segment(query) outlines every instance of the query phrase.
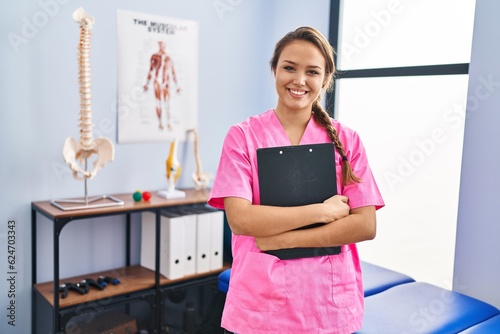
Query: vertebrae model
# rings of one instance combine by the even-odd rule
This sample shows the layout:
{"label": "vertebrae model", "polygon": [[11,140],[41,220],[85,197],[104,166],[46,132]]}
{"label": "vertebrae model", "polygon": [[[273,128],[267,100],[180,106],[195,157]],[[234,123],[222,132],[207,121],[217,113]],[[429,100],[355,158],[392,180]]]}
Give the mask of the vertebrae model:
{"label": "vertebrae model", "polygon": [[[80,24],[80,37],[78,51],[79,77],[80,109],[79,125],[80,131],[80,138],[78,143],[74,138],[70,137],[66,139],[63,149],[63,156],[65,161],[73,172],[73,176],[77,179],[92,179],[103,166],[114,159],[114,147],[112,142],[107,138],[101,137],[94,140],[93,135],[92,112],[91,107],[91,81],[90,58],[90,50],[92,27],[94,23],[94,18],[88,15],[82,8],[78,8],[73,14],[73,19]],[[93,169],[89,171],[87,168],[87,161],[93,154],[95,159],[93,165]]]}

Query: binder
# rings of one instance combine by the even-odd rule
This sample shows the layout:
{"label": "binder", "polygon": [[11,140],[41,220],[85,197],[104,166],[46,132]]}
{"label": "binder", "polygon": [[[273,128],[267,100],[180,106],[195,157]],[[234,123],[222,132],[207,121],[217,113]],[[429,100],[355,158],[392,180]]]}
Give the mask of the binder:
{"label": "binder", "polygon": [[[298,206],[322,202],[337,193],[335,157],[335,148],[333,143],[273,147],[256,149],[261,205],[282,206]],[[266,251],[266,253],[276,256],[281,259],[290,259],[328,255],[339,254],[341,250],[340,247],[315,247],[313,248],[294,248]],[[317,227],[321,223],[317,223],[303,228]]]}
{"label": "binder", "polygon": [[197,242],[197,215],[193,214],[185,215],[185,230],[184,228],[185,236],[185,245],[184,252],[185,260],[184,271],[184,275],[191,275],[196,273],[196,264]]}
{"label": "binder", "polygon": [[211,243],[211,216],[205,215],[202,210],[198,210],[197,219],[196,236],[197,234],[196,267],[196,273],[202,273],[210,271],[210,265]]}
{"label": "binder", "polygon": [[218,210],[214,210],[208,214],[211,218],[211,243],[210,266],[210,270],[217,270],[223,267],[223,242],[224,226],[223,228],[224,220],[224,216],[222,211]]}
{"label": "binder", "polygon": [[[224,223],[224,216],[223,211],[205,205],[202,207],[198,207],[198,236],[197,240],[198,248],[198,254],[197,261],[204,261],[196,264],[200,271],[203,270],[210,271],[219,269],[223,267],[223,245]],[[208,257],[200,259],[205,253],[205,249]]]}
{"label": "binder", "polygon": [[196,263],[197,241],[197,216],[196,212],[188,208],[189,209],[179,211],[179,215],[183,215],[184,223],[184,229],[183,233],[184,243],[184,247],[183,251],[184,261],[183,271],[184,275],[191,275],[196,273]]}
{"label": "binder", "polygon": [[[140,215],[142,216],[141,223],[141,247],[140,262],[141,266],[152,270],[156,270],[155,267],[155,220],[155,214],[151,212],[144,212]],[[163,243],[160,236],[160,245]]]}
{"label": "binder", "polygon": [[[161,214],[160,249],[160,273],[170,279],[176,279],[184,276],[184,252],[185,246],[184,229],[184,217],[181,215],[162,210]],[[155,230],[156,215],[151,212],[142,212],[141,243],[141,266],[145,267],[155,271]]]}

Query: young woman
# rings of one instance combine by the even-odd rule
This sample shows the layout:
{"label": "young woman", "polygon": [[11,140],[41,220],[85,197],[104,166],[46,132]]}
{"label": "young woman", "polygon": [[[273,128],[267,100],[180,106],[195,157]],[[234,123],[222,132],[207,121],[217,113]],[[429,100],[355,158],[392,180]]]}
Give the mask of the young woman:
{"label": "young woman", "polygon": [[[335,70],[332,48],[321,33],[310,27],[301,27],[284,36],[276,45],[270,64],[274,74],[278,100],[276,107],[230,128],[224,142],[219,165],[209,199],[209,205],[225,210],[232,233],[233,262],[230,283],[222,319],[222,328],[239,334],[302,333],[353,333],[361,327],[363,315],[363,291],[360,264],[355,243],[374,238],[376,233],[376,210],[384,204],[370,169],[362,142],[356,132],[331,119],[321,105],[322,93],[331,87]],[[294,207],[279,207],[260,205],[256,149],[269,147],[323,143],[333,142],[336,149],[337,194],[321,203]],[[328,247],[341,246],[341,254],[285,260],[263,252],[269,250],[303,247]],[[318,227],[307,229],[296,229],[318,222],[326,223]]]}

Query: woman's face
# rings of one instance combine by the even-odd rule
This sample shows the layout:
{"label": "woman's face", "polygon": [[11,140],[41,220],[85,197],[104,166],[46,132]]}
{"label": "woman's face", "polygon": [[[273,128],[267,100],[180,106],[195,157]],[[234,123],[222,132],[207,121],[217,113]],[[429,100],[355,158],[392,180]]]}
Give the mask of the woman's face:
{"label": "woman's face", "polygon": [[278,95],[278,109],[283,112],[293,112],[304,111],[311,112],[313,102],[317,99],[325,82],[325,60],[319,49],[311,43],[307,41],[298,40],[290,43],[284,47],[280,56],[275,70],[274,71],[276,88]]}

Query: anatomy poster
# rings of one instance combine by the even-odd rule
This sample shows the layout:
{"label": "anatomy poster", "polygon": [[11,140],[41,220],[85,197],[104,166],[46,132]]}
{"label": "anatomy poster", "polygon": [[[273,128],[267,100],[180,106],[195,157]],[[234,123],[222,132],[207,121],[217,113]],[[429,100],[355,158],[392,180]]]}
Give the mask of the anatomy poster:
{"label": "anatomy poster", "polygon": [[123,10],[117,11],[118,55],[118,143],[127,143],[171,141],[175,138],[181,141],[187,140],[189,130],[197,127],[198,75],[198,22]]}

